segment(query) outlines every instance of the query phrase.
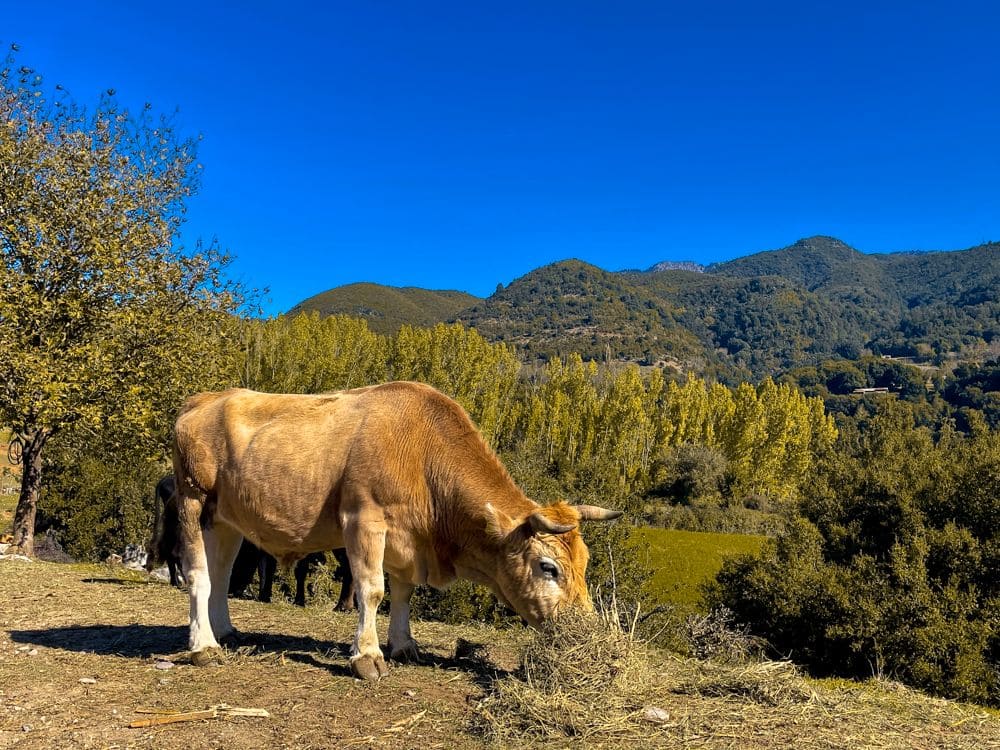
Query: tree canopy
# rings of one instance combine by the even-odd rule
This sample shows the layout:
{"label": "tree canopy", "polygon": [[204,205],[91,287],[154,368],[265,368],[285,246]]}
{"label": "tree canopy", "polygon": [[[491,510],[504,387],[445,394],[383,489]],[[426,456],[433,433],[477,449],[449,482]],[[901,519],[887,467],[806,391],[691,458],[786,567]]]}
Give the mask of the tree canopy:
{"label": "tree canopy", "polygon": [[90,111],[78,105],[59,86],[49,91],[34,70],[17,64],[12,52],[0,72],[0,258],[0,420],[21,435],[25,445],[21,494],[15,520],[15,545],[30,554],[43,447],[59,430],[129,425],[130,441],[143,441],[151,451],[165,439],[163,410],[175,408],[180,396],[197,384],[210,384],[219,365],[217,338],[226,332],[226,315],[242,304],[241,290],[221,277],[228,258],[213,246],[185,253],[177,244],[186,202],[197,186],[196,141],[178,137],[168,118],[154,116],[149,105],[136,115],[118,106],[112,92],[106,92]]}

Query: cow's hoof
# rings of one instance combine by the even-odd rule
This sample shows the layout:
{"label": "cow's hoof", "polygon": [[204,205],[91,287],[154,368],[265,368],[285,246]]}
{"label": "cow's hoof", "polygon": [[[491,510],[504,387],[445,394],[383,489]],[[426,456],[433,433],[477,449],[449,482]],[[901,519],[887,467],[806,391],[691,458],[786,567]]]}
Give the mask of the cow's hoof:
{"label": "cow's hoof", "polygon": [[411,639],[409,642],[397,648],[390,645],[391,655],[391,659],[395,662],[416,664],[421,663],[423,659],[416,642]]}
{"label": "cow's hoof", "polygon": [[191,664],[198,667],[213,666],[217,666],[222,664],[224,660],[223,652],[220,648],[211,647],[196,651],[191,653]]}
{"label": "cow's hoof", "polygon": [[388,674],[388,668],[382,656],[373,657],[368,655],[359,655],[351,659],[351,668],[354,675],[360,679],[367,680],[377,680]]}
{"label": "cow's hoof", "polygon": [[234,630],[217,639],[222,646],[229,649],[235,649],[243,645],[244,645],[244,640],[239,632]]}

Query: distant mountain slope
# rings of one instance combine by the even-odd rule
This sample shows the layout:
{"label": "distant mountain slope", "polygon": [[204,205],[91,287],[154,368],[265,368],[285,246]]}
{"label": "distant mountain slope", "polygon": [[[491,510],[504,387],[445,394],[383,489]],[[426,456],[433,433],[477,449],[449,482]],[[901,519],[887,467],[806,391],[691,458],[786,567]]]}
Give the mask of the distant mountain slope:
{"label": "distant mountain slope", "polygon": [[649,295],[675,307],[678,322],[698,337],[706,351],[725,365],[732,375],[738,378],[775,373],[794,363],[814,360],[824,356],[851,355],[855,342],[867,340],[863,328],[842,306],[785,278],[774,276],[740,278],[672,271],[632,275],[630,281],[636,286],[646,289]]}
{"label": "distant mountain slope", "polygon": [[292,309],[365,316],[374,330],[393,333],[403,322],[423,326],[456,319],[477,329],[488,339],[513,344],[527,360],[578,351],[587,359],[613,359],[650,364],[668,364],[730,380],[768,375],[831,358],[855,359],[866,354],[969,359],[986,359],[1000,355],[1000,242],[961,251],[917,253],[865,254],[831,237],[810,237],[779,250],[763,252],[705,268],[664,262],[646,271],[609,272],[575,259],[537,268],[484,300],[466,294],[354,284],[318,295]]}
{"label": "distant mountain slope", "polygon": [[370,283],[357,283],[335,288],[309,298],[296,305],[289,311],[290,316],[302,312],[317,311],[322,315],[343,314],[365,318],[373,331],[384,334],[393,334],[404,324],[425,327],[452,320],[461,311],[480,301],[478,297],[459,291],[435,291],[412,287],[399,288]]}
{"label": "distant mountain slope", "polygon": [[591,359],[613,358],[654,363],[662,360],[688,364],[695,359],[703,366],[706,353],[697,336],[677,323],[673,306],[632,284],[626,275],[608,272],[578,260],[566,260],[536,269],[458,316],[459,320],[477,329],[486,337],[510,343],[530,357],[542,358],[576,351]]}
{"label": "distant mountain slope", "polygon": [[875,254],[865,255],[832,237],[811,237],[780,250],[764,252],[709,267],[709,274],[746,277],[777,276],[793,281],[839,306],[841,317],[867,335],[866,346],[894,354],[922,353],[926,355],[958,350],[1000,338],[1000,243],[989,243],[963,251]]}

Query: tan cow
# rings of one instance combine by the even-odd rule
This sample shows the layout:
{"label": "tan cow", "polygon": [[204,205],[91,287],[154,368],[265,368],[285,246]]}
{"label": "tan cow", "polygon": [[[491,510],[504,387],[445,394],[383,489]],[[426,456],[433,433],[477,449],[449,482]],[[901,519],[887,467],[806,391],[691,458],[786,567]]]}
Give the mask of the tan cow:
{"label": "tan cow", "polygon": [[541,507],[521,492],[459,404],[428,386],[408,381],[317,395],[266,394],[238,389],[192,396],[177,418],[174,448],[184,566],[190,585],[190,646],[194,663],[206,663],[220,639],[233,633],[226,594],[230,570],[243,536],[286,563],[310,552],[345,547],[356,582],[359,622],[352,650],[351,667],[362,678],[375,679],[386,673],[375,624],[375,613],[383,595],[383,569],[388,573],[392,594],[388,640],[392,659],[417,658],[417,648],[409,628],[409,598],[418,583],[444,588],[458,576],[484,584],[534,626],[568,603],[591,607],[584,576],[589,553],[577,529],[578,521],[615,519],[621,512],[562,503]]}

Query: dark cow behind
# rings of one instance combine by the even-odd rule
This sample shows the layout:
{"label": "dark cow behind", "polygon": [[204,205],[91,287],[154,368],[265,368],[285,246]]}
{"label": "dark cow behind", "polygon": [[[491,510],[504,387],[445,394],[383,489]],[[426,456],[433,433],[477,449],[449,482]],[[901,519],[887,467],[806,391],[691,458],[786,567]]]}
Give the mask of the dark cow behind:
{"label": "dark cow behind", "polygon": [[[171,585],[181,587],[182,574],[178,544],[178,520],[175,477],[169,473],[159,481],[155,490],[155,512],[154,533],[147,550],[146,570],[150,572],[158,561],[168,566]],[[230,596],[242,596],[257,574],[259,584],[257,600],[267,603],[271,601],[277,564],[277,559],[244,539],[232,569],[228,592]],[[336,577],[343,585],[335,610],[348,613],[355,608],[353,579],[345,549],[337,549],[332,551],[338,565]],[[325,553],[312,553],[297,561],[295,568],[296,589],[294,603],[298,606],[305,606],[306,580],[316,566],[325,561]]]}
{"label": "dark cow behind", "polygon": [[165,563],[168,568],[171,585],[179,587],[181,583],[180,573],[180,557],[178,543],[178,515],[176,501],[176,482],[173,474],[168,474],[157,483],[154,494],[154,529],[147,551],[146,571],[151,571],[157,563]]}

